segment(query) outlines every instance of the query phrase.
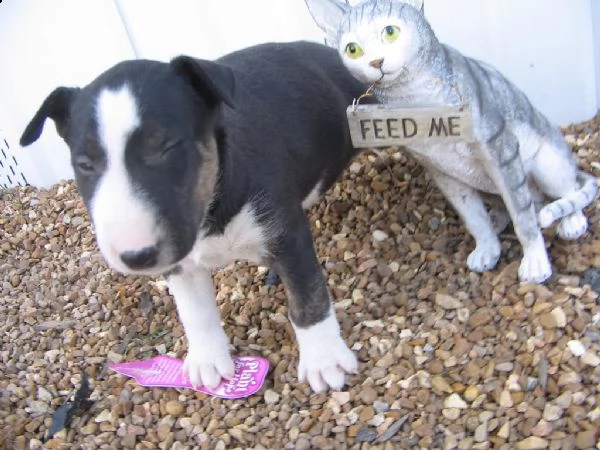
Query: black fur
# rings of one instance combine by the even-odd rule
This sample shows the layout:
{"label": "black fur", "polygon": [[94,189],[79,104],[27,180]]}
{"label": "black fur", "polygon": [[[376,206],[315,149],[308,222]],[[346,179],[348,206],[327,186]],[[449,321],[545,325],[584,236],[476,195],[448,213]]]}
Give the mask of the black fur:
{"label": "black fur", "polygon": [[[103,152],[98,146],[93,104],[100,89],[129,84],[139,103],[143,123],[129,140],[126,150],[126,164],[132,180],[141,187],[158,211],[173,240],[176,258],[180,260],[192,249],[201,224],[209,235],[219,233],[247,202],[252,202],[260,220],[278,230],[268,244],[273,260],[269,262],[285,283],[289,293],[291,318],[297,326],[307,326],[322,321],[329,309],[329,296],[314,249],[308,221],[301,207],[301,202],[321,180],[323,190],[330,187],[356,153],[351,144],[345,113],[346,108],[366,87],[350,76],[333,50],[319,44],[299,42],[283,44],[265,44],[238,51],[212,62],[179,56],[169,64],[149,61],[126,61],[112,68],[81,90],[59,88],[46,100],[23,134],[22,144],[29,144],[39,138],[45,118],[53,119],[70,149],[78,186],[88,207],[96,184],[105,167]],[[207,143],[214,137],[217,143],[219,175],[212,199],[198,199],[194,189],[204,161],[196,143]]]}

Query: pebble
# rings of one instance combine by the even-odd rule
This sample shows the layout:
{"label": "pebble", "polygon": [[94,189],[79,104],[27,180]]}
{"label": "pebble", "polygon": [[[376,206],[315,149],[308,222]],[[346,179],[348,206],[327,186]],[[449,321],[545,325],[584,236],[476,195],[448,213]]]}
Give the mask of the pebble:
{"label": "pebble", "polygon": [[[158,351],[183,359],[189,345],[165,280],[120,275],[107,267],[98,251],[90,221],[72,182],[42,190],[25,187],[0,191],[0,366],[0,431],[15,430],[8,448],[102,448],[179,449],[276,448],[307,450],[314,448],[446,448],[451,449],[596,448],[598,440],[597,426],[600,416],[597,357],[600,353],[600,300],[597,293],[579,285],[583,267],[600,267],[600,200],[585,210],[590,224],[584,240],[562,242],[551,228],[546,234],[552,264],[559,275],[541,286],[517,282],[520,248],[510,229],[502,235],[502,255],[497,267],[483,274],[467,271],[465,263],[473,242],[455,212],[418,165],[394,148],[376,157],[370,152],[361,153],[331,190],[308,212],[317,251],[336,310],[343,338],[361,363],[359,373],[346,376],[347,391],[316,395],[295,377],[299,356],[284,285],[265,285],[266,268],[243,262],[232,263],[212,274],[222,320],[235,352],[265,356],[272,366],[261,394],[229,401],[186,389],[148,388],[103,368],[108,361],[145,359]],[[89,376],[94,406],[53,439],[43,442],[54,409],[72,396],[84,369]],[[578,150],[590,153],[577,161],[584,170],[600,176],[600,164],[593,166],[600,137],[595,130]],[[169,413],[171,400],[183,404],[178,417]]]}
{"label": "pebble", "polygon": [[510,422],[507,421],[502,425],[498,431],[497,436],[502,439],[507,440],[510,435],[510,431],[511,427],[510,426]]}
{"label": "pebble", "polygon": [[384,231],[380,230],[374,230],[372,234],[374,241],[378,242],[382,242],[386,240],[389,236]]}
{"label": "pebble", "polygon": [[165,409],[166,413],[174,416],[177,417],[181,416],[184,412],[185,411],[185,407],[183,403],[177,400],[169,400],[165,405]]}
{"label": "pebble", "polygon": [[368,405],[371,405],[377,399],[378,395],[377,392],[372,388],[374,387],[366,385],[368,386],[363,386],[361,390],[360,391],[359,395],[362,402]]}
{"label": "pebble", "polygon": [[511,393],[507,390],[504,390],[500,392],[499,405],[504,408],[509,408],[513,407],[514,403],[512,399]]}
{"label": "pebble", "polygon": [[280,400],[280,394],[270,389],[269,389],[265,391],[264,396],[264,400],[267,405],[272,405],[277,404]]}
{"label": "pebble", "polygon": [[594,430],[586,430],[577,433],[575,441],[577,448],[582,449],[586,449],[594,447],[596,444],[596,440],[598,436],[598,432]]}
{"label": "pebble", "polygon": [[600,365],[600,357],[588,350],[581,357],[581,362],[584,364],[594,367],[596,367]]}
{"label": "pebble", "polygon": [[479,388],[476,386],[468,386],[465,390],[463,394],[464,399],[469,402],[471,402],[475,400],[479,394]]}
{"label": "pebble", "polygon": [[545,421],[552,422],[558,420],[563,414],[563,409],[559,406],[549,403],[545,405],[542,416]]}
{"label": "pebble", "polygon": [[567,317],[563,309],[560,306],[553,309],[550,314],[553,316],[555,324],[556,327],[560,328],[564,328],[567,324]]}
{"label": "pebble", "polygon": [[450,408],[446,408],[442,409],[442,415],[447,419],[453,421],[457,420],[460,416],[461,412],[461,409],[454,407],[448,407]]}
{"label": "pebble", "polygon": [[575,356],[579,357],[583,355],[586,351],[586,350],[583,344],[578,340],[571,340],[567,342],[567,346],[572,354]]}
{"label": "pebble", "polygon": [[545,437],[549,435],[553,430],[551,424],[546,421],[547,420],[542,419],[531,429],[531,433],[535,436],[540,437]]}
{"label": "pebble", "polygon": [[536,436],[532,436],[518,442],[516,448],[519,450],[532,450],[545,449],[549,447],[549,442],[545,439]]}
{"label": "pebble", "polygon": [[444,399],[444,408],[451,408],[464,409],[468,408],[468,404],[460,397],[460,395],[454,393]]}
{"label": "pebble", "polygon": [[462,308],[463,306],[462,302],[451,296],[446,294],[442,294],[438,293],[435,298],[435,303],[444,309],[448,310],[452,310]]}

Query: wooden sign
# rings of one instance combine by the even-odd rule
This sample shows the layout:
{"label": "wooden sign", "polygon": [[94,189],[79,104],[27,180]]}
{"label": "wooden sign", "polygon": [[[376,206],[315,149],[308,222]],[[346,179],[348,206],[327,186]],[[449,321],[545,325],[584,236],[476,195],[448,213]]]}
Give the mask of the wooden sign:
{"label": "wooden sign", "polygon": [[386,105],[360,105],[348,107],[347,114],[353,146],[357,148],[385,147],[394,146],[408,146],[415,144],[466,142],[473,142],[473,131],[471,111],[466,107],[444,106],[405,108]]}

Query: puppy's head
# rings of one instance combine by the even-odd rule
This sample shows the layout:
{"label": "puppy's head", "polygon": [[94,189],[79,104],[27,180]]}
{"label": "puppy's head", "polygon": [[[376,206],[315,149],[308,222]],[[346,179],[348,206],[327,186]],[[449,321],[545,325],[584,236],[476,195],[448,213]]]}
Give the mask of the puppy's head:
{"label": "puppy's head", "polygon": [[219,165],[215,136],[216,121],[222,102],[233,107],[234,78],[230,69],[215,62],[198,60],[183,56],[175,59],[168,64],[150,61],[127,61],[114,66],[84,88],[58,88],[48,96],[23,133],[20,145],[28,145],[38,139],[47,118],[53,119],[59,134],[69,146],[76,180],[93,222],[100,250],[109,264],[119,272],[155,275],[169,271],[192,250],[200,226],[213,198]]}

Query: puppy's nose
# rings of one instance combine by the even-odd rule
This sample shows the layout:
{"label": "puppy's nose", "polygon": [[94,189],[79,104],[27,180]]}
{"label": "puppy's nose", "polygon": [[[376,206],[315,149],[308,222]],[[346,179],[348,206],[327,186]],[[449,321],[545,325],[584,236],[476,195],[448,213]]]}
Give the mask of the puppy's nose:
{"label": "puppy's nose", "polygon": [[382,65],[384,61],[384,58],[379,58],[381,59],[376,59],[369,62],[369,65],[372,67],[379,69],[381,69]]}
{"label": "puppy's nose", "polygon": [[156,246],[148,246],[139,250],[131,251],[127,251],[120,254],[121,259],[130,269],[145,269],[150,268],[156,265],[158,260],[158,250]]}

